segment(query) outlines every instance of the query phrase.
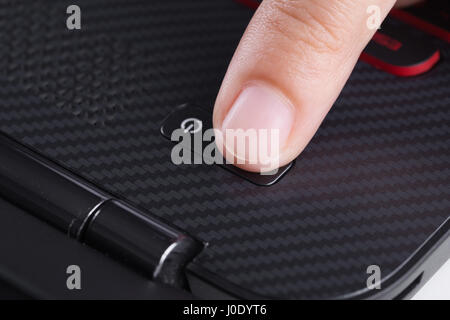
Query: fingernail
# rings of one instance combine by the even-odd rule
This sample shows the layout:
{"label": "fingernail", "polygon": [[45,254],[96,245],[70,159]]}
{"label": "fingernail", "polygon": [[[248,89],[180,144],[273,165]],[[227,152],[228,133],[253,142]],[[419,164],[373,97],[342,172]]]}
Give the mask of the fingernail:
{"label": "fingernail", "polygon": [[283,96],[280,92],[268,86],[261,84],[254,84],[245,88],[240,94],[229,111],[224,120],[222,126],[222,131],[243,129],[242,130],[253,129],[259,131],[260,129],[273,130],[278,130],[278,144],[280,149],[287,143],[294,121],[294,108],[291,104],[288,99]]}

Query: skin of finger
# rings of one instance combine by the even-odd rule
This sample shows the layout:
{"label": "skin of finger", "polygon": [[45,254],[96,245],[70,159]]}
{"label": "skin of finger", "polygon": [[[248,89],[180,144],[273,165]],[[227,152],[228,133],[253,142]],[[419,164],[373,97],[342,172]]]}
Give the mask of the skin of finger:
{"label": "skin of finger", "polygon": [[[328,1],[316,0],[265,0],[255,14],[245,33],[231,62],[216,100],[213,118],[214,127],[220,129],[224,118],[243,88],[253,81],[262,82],[277,89],[292,102],[296,109],[296,114],[293,127],[287,143],[281,151],[280,166],[292,161],[304,149],[315,133],[345,84],[360,54],[376,30],[369,30],[366,24],[368,18],[367,7],[374,4],[380,7],[383,19],[394,4],[395,0],[363,0],[359,1],[347,0]],[[240,165],[244,170],[259,171],[256,166]]]}

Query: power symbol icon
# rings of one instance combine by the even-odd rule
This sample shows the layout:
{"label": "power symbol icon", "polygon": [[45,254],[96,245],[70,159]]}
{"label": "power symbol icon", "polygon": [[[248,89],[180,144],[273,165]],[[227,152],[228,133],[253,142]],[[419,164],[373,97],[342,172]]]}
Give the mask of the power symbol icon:
{"label": "power symbol icon", "polygon": [[203,125],[202,121],[196,118],[187,118],[181,123],[181,127],[184,131],[186,133],[194,134],[201,131],[203,126]]}

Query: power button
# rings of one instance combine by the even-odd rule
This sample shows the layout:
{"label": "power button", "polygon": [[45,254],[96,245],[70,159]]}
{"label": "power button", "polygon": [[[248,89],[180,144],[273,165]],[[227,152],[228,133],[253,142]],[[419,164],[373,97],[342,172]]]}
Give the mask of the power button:
{"label": "power button", "polygon": [[[187,104],[176,107],[175,110],[166,117],[161,127],[161,132],[164,137],[171,139],[172,134],[175,130],[182,129],[184,133],[188,133],[194,136],[200,135],[207,130],[212,128],[212,117],[211,112],[195,105]],[[268,186],[272,185],[281,179],[288,170],[292,167],[292,163],[278,169],[276,173],[269,175],[263,175],[258,173],[248,172],[240,169],[230,164],[226,164],[224,160],[224,164],[216,164],[219,166],[257,185],[264,186]],[[195,157],[197,150],[193,146],[191,151]],[[212,143],[209,139],[206,143]]]}

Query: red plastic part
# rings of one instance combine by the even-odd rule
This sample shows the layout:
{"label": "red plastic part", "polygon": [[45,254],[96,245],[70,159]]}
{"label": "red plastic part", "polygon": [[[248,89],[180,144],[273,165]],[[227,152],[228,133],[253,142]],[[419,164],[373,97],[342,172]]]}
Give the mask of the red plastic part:
{"label": "red plastic part", "polygon": [[440,57],[440,52],[436,51],[430,58],[418,64],[411,66],[398,66],[387,63],[386,62],[368,54],[364,52],[361,54],[360,59],[382,70],[395,75],[404,77],[415,76],[423,73],[428,71],[439,61]]}
{"label": "red plastic part", "polygon": [[399,20],[408,24],[415,26],[415,27],[424,31],[430,34],[440,38],[446,41],[446,42],[450,42],[450,32],[444,29],[432,24],[413,15],[405,11],[397,9],[392,9],[390,15]]}
{"label": "red plastic part", "polygon": [[[450,32],[446,30],[434,25],[411,14],[405,11],[398,9],[391,9],[390,15],[404,22],[412,25],[426,32],[442,39],[450,43]],[[245,5],[253,9],[257,9],[260,4],[258,1],[252,0],[234,0]]]}
{"label": "red plastic part", "polygon": [[[430,58],[423,62],[412,66],[398,66],[387,63],[382,60],[363,52],[360,57],[361,60],[370,64],[377,68],[397,76],[407,77],[421,74],[430,70],[440,59],[440,52],[436,51]],[[435,35],[439,34],[441,38],[444,37],[444,40],[449,41],[450,37],[448,32],[415,17],[401,10],[393,9],[391,15],[404,22],[412,24],[421,29],[427,28],[424,30]],[[252,0],[234,0],[253,9],[257,9],[260,4],[258,1]]]}
{"label": "red plastic part", "polygon": [[253,0],[234,0],[245,5],[251,8],[256,10],[259,6],[261,4],[257,1]]}

